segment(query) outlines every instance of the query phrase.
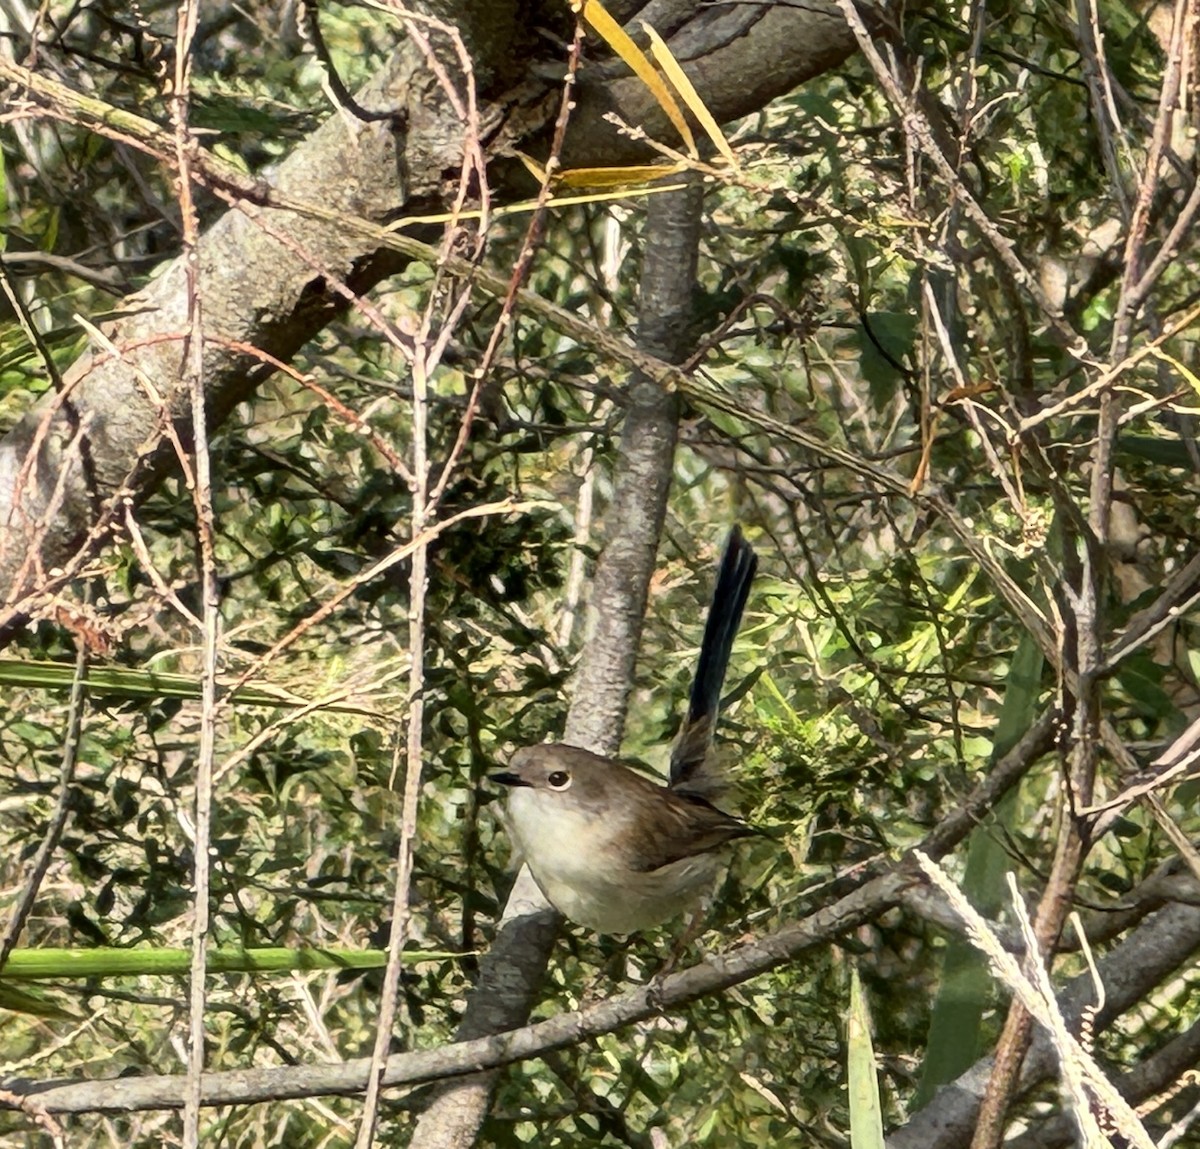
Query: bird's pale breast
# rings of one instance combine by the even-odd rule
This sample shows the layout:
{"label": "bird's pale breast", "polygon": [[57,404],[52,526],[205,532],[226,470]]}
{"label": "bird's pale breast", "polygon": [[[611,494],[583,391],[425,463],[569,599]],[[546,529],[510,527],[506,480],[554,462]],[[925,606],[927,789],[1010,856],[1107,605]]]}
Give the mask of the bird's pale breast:
{"label": "bird's pale breast", "polygon": [[601,933],[627,933],[657,925],[689,908],[701,891],[712,883],[722,863],[712,852],[684,858],[650,871],[635,871],[626,864],[622,837],[628,830],[604,811],[566,805],[556,793],[523,786],[511,792],[508,808],[512,829],[525,860],[547,899],[569,918]]}

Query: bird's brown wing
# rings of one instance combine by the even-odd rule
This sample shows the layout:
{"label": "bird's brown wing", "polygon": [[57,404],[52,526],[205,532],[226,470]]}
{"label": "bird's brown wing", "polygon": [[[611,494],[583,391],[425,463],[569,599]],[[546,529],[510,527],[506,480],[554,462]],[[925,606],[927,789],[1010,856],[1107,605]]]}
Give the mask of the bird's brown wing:
{"label": "bird's brown wing", "polygon": [[702,798],[666,791],[652,830],[641,833],[630,854],[635,861],[631,868],[643,872],[650,872],[680,860],[712,851],[737,838],[756,835],[758,831],[748,824],[719,810]]}

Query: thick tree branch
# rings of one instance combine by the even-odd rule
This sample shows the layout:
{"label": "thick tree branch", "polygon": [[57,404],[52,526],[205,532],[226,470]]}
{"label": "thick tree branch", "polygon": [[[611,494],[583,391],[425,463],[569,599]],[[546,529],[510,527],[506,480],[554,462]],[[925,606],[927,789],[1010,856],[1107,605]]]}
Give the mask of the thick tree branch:
{"label": "thick tree branch", "polygon": [[[205,300],[207,411],[214,427],[271,372],[260,359],[232,350],[233,345],[253,345],[286,361],[354,298],[403,266],[403,259],[355,221],[380,221],[441,206],[444,173],[459,168],[462,128],[420,51],[407,41],[357,99],[365,107],[393,112],[390,121],[364,124],[337,113],[267,178],[247,181],[199,151],[191,164],[198,174],[253,204],[320,203],[324,212],[297,212],[278,207],[230,211],[204,235],[200,288]],[[66,372],[68,399],[49,399],[0,442],[0,599],[10,605],[47,584],[52,570],[67,569],[77,548],[103,539],[105,499],[145,496],[171,467],[170,453],[162,451],[163,419],[173,420],[186,442],[187,397],[179,381],[186,294],[182,264],[173,264],[120,310],[127,314],[104,331],[116,354],[97,348]],[[699,90],[719,121],[745,114],[851,54],[854,40],[827,7],[776,9],[741,36],[688,65]],[[481,117],[497,151],[536,147],[548,116],[544,97],[558,85],[528,80],[545,42],[533,27],[494,25],[517,16],[510,4],[475,6],[490,31],[463,28],[465,41],[491,53],[483,73],[494,82]],[[568,144],[570,164],[604,165],[647,153],[602,118],[609,110],[667,139],[651,97],[636,78],[591,83],[585,69]],[[4,77],[28,99],[29,115],[78,119],[169,161],[169,138],[149,123],[79,97],[63,108],[63,92],[12,69]],[[88,448],[95,459],[101,510],[93,506],[72,428],[80,419],[88,431]],[[518,89],[501,87],[516,74],[523,78]],[[496,172],[501,188],[512,168]]]}
{"label": "thick tree branch", "polygon": [[[901,869],[870,882],[834,904],[762,938],[645,986],[640,986],[582,1010],[564,1014],[515,1031],[389,1058],[384,1084],[390,1086],[413,1085],[491,1069],[639,1022],[778,968],[814,948],[828,944],[897,903],[914,878]],[[1095,1020],[1098,1032],[1186,963],[1200,945],[1200,907],[1176,904],[1159,911],[1098,963],[1107,992],[1107,1004]],[[205,1074],[203,1081],[204,1105],[241,1104],[296,1097],[357,1093],[365,1086],[368,1059],[334,1065],[292,1066]],[[183,1076],[158,1076],[50,1086],[10,1080],[1,1085],[19,1097],[31,1097],[50,1113],[139,1110],[181,1107],[183,1099]],[[948,1149],[962,1145],[974,1123],[991,1060],[984,1060],[938,1094],[934,1101],[889,1138],[889,1149]],[[1039,1035],[1026,1061],[1021,1087],[1028,1088],[1052,1075],[1056,1066],[1054,1049]],[[1095,997],[1090,973],[1069,983],[1060,998],[1067,1019],[1075,1019]]]}
{"label": "thick tree branch", "polygon": [[[1094,1019],[1097,1033],[1191,959],[1200,943],[1200,907],[1174,903],[1157,912],[1111,951],[1098,965],[1106,996],[1105,1006]],[[978,1120],[980,1104],[992,1071],[992,1059],[989,1055],[936,1094],[933,1101],[887,1138],[888,1149],[960,1149],[969,1142]],[[1022,1092],[1051,1077],[1057,1071],[1057,1055],[1045,1032],[1036,1032],[1020,1073],[1018,1088]],[[1070,1024],[1076,1025],[1084,1008],[1096,1001],[1092,976],[1086,973],[1072,980],[1060,996],[1062,1011]]]}
{"label": "thick tree branch", "polygon": [[[479,993],[459,1032],[460,1042],[443,1050],[391,1058],[384,1084],[405,1084],[479,1072],[628,1023],[751,978],[783,964],[805,950],[830,941],[901,900],[915,879],[898,869],[848,876],[829,895],[840,898],[809,916],[725,956],[719,955],[658,983],[659,992],[645,986],[578,1013],[492,1038],[506,1016],[528,1016],[544,968],[518,949],[508,952],[522,960],[496,961],[491,982],[492,998]],[[957,846],[1046,749],[1055,718],[1049,711],[958,806],[925,839],[921,847],[927,855],[940,859]],[[206,1079],[215,1092],[204,1095],[210,1104],[358,1091],[365,1085],[368,1059],[342,1066],[304,1067],[210,1075]],[[54,1087],[18,1081],[0,1081],[0,1088],[48,1102],[82,1112],[114,1099],[119,1108],[171,1107],[180,1104],[182,1078],[161,1077],[135,1082],[135,1094],[113,1093],[114,1082]],[[554,939],[556,922],[530,880],[511,894],[505,920],[517,920],[520,929],[540,928],[545,934],[538,942],[548,950]],[[556,1025],[576,1035],[551,1045],[525,1045],[526,1052],[486,1059],[533,1029],[543,1036],[557,1032]],[[462,1130],[466,1131],[479,1106],[477,1097],[460,1093]],[[640,1013],[637,1003],[647,1004],[646,994],[652,998],[649,1013]],[[488,957],[505,953],[504,945],[497,941]],[[294,1074],[298,1092],[282,1092]],[[534,900],[522,902],[525,890],[533,890]],[[594,1030],[590,1028],[597,1017],[607,1018]],[[479,1087],[485,1097],[491,1093],[486,1082]]]}
{"label": "thick tree branch", "polygon": [[[485,1071],[551,1050],[570,1047],[584,1039],[654,1017],[703,996],[719,992],[789,962],[807,950],[829,943],[895,904],[904,888],[919,879],[898,871],[868,883],[835,904],[752,943],[706,958],[696,966],[618,995],[583,1010],[562,1014],[520,1029],[428,1050],[389,1057],[383,1081],[385,1086],[411,1085]],[[319,1095],[358,1093],[365,1087],[369,1058],[332,1065],[291,1066],[209,1073],[203,1079],[204,1104],[239,1104]],[[183,1076],[156,1076],[47,1087],[14,1081],[3,1082],[3,1088],[21,1097],[32,1096],[48,1112],[126,1111],[180,1107],[183,1102]]]}

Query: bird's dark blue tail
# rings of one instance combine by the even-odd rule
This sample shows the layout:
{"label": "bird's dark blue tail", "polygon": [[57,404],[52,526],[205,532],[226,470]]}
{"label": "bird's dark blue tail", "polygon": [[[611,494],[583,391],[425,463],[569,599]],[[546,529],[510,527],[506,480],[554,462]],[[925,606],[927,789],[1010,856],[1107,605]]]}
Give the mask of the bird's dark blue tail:
{"label": "bird's dark blue tail", "polygon": [[720,563],[692,688],[686,720],[672,754],[671,767],[671,787],[684,786],[703,765],[719,708],[721,694],[734,640],[738,631],[757,565],[757,556],[742,534],[740,527],[735,525],[730,532]]}

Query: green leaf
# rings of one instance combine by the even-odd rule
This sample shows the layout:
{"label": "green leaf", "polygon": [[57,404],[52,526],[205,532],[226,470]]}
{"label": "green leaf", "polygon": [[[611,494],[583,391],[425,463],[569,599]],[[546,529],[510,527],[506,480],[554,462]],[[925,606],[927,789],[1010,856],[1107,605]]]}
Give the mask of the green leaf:
{"label": "green leaf", "polygon": [[17,989],[13,986],[0,984],[0,1008],[9,1011],[44,1018],[62,1020],[78,1020],[79,1014],[53,1001],[41,994]]}
{"label": "green leaf", "polygon": [[[200,681],[192,676],[142,669],[128,669],[113,667],[91,667],[88,673],[88,689],[93,694],[133,699],[164,698],[195,700],[200,699]],[[0,659],[0,685],[30,689],[69,690],[74,681],[74,664],[14,659]],[[308,705],[308,700],[279,687],[264,683],[248,683],[232,689],[232,697],[243,704],[290,708]],[[323,710],[354,713],[372,713],[357,705],[334,702],[319,707]],[[225,689],[230,690],[235,680],[226,678]]]}
{"label": "green leaf", "polygon": [[848,1074],[851,1145],[852,1149],[884,1149],[884,1136],[880,1096],[871,1031],[871,1019],[857,968],[851,966],[850,1007],[848,1025]]}
{"label": "green leaf", "polygon": [[1160,720],[1168,719],[1177,713],[1177,707],[1161,685],[1165,669],[1146,656],[1134,655],[1124,661],[1115,673],[1115,678],[1144,716]]}
{"label": "green leaf", "polygon": [[1123,461],[1131,459],[1147,461],[1161,466],[1183,468],[1190,472],[1194,466],[1192,454],[1186,442],[1180,438],[1163,438],[1147,435],[1124,434],[1118,437],[1117,450],[1117,457]]}
{"label": "green leaf", "polygon": [[[7,981],[18,980],[113,977],[148,975],[185,975],[190,971],[191,954],[189,949],[156,947],[122,948],[103,947],[91,949],[50,948],[14,950],[0,971],[0,977]],[[207,971],[210,975],[245,972],[290,972],[300,970],[366,970],[386,967],[387,953],[379,950],[260,948],[219,947],[208,950]],[[448,959],[463,956],[445,951],[405,951],[401,959],[407,964]]]}

